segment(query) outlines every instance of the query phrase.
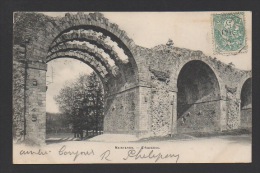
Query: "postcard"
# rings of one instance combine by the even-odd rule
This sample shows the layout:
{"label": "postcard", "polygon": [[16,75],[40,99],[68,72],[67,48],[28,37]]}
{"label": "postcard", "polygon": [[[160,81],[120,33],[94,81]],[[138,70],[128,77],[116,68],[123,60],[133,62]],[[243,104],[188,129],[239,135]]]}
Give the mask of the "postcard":
{"label": "postcard", "polygon": [[18,12],[13,12],[13,164],[69,164],[156,163],[252,163],[252,157],[252,12],[248,11],[161,12]]}

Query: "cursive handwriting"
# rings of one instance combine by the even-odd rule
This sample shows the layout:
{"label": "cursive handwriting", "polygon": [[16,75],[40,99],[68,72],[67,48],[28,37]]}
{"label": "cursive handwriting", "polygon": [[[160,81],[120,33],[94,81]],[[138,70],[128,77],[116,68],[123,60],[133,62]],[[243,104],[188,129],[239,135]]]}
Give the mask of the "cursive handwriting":
{"label": "cursive handwriting", "polygon": [[63,156],[68,155],[73,155],[74,157],[73,161],[77,161],[75,160],[80,156],[84,156],[95,155],[93,149],[92,149],[88,151],[77,151],[79,150],[75,151],[68,151],[67,152],[66,147],[64,144],[60,149],[58,153],[60,155],[65,155]]}
{"label": "cursive handwriting", "polygon": [[47,155],[50,151],[49,152],[45,151],[42,151],[40,148],[38,151],[26,150],[21,150],[19,154],[22,155]]}
{"label": "cursive handwriting", "polygon": [[176,163],[178,162],[179,158],[179,154],[175,155],[176,154],[169,154],[163,155],[163,154],[159,152],[158,154],[155,154],[154,150],[150,150],[149,154],[147,154],[143,153],[143,148],[140,148],[139,151],[133,150],[129,150],[127,156],[124,158],[122,159],[127,160],[129,158],[135,158],[135,160],[139,159],[143,159],[147,158],[151,159],[155,159],[155,162],[159,161],[160,159],[173,158],[173,157],[176,158]]}
{"label": "cursive handwriting", "polygon": [[112,161],[108,158],[110,154],[110,150],[106,150],[105,152],[100,155],[102,161],[104,159],[108,161]]}
{"label": "cursive handwriting", "polygon": [[[143,146],[138,149],[131,149],[127,150],[127,155],[124,155],[120,158],[126,161],[132,159],[138,160],[145,159],[149,159],[154,160],[155,163],[159,161],[160,160],[173,158],[176,159],[176,163],[178,162],[180,155],[171,153],[163,154],[157,150],[151,149],[145,149]],[[76,161],[79,157],[84,156],[94,156],[95,154],[94,150],[93,149],[89,149],[81,151],[82,150],[76,150],[72,151],[68,149],[66,145],[63,145],[58,151],[58,155],[61,156],[69,156],[73,158],[73,161]],[[27,155],[37,155],[42,156],[47,155],[51,153],[51,151],[40,149],[36,150],[20,150],[19,154],[22,156]],[[112,161],[111,154],[114,153],[110,150],[104,150],[106,151],[99,155],[100,160],[108,161]]]}

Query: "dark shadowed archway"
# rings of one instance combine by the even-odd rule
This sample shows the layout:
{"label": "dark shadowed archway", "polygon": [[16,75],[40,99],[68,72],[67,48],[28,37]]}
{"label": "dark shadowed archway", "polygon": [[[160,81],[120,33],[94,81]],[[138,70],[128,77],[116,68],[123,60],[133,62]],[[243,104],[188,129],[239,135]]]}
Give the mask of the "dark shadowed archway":
{"label": "dark shadowed archway", "polygon": [[178,91],[177,98],[177,132],[180,133],[201,131],[205,132],[209,131],[213,131],[219,129],[218,120],[219,94],[220,93],[219,84],[215,74],[209,66],[205,63],[201,61],[195,60],[189,62],[184,65],[179,74],[177,82]]}
{"label": "dark shadowed archway", "polygon": [[252,78],[248,78],[244,83],[242,87],[241,94],[241,124],[241,128],[251,128],[252,126]]}

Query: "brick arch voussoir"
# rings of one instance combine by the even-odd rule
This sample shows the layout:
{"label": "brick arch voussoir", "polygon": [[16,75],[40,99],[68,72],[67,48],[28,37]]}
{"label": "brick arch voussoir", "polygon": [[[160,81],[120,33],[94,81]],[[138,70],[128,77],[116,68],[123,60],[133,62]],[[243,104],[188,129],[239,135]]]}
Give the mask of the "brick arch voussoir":
{"label": "brick arch voussoir", "polygon": [[49,57],[58,52],[75,51],[79,51],[84,53],[88,53],[90,55],[94,57],[99,61],[100,61],[102,65],[106,67],[107,71],[110,73],[112,73],[112,68],[106,59],[104,59],[102,55],[96,52],[92,49],[88,47],[83,45],[74,44],[70,44],[66,43],[68,44],[63,44],[55,47],[49,52],[47,57]]}
{"label": "brick arch voussoir", "polygon": [[[123,63],[119,56],[118,55],[113,49],[112,47],[106,44],[103,40],[93,36],[87,35],[89,34],[82,33],[78,35],[77,34],[73,32],[74,33],[66,34],[65,34],[60,37],[50,46],[49,51],[50,51],[56,47],[62,44],[64,44],[71,41],[84,41],[89,42],[89,43],[94,45],[103,50],[104,50],[104,52],[108,54],[115,63],[117,65],[119,65]],[[64,36],[65,35],[67,36]]]}
{"label": "brick arch voussoir", "polygon": [[181,60],[181,62],[178,67],[177,66],[176,72],[171,78],[171,79],[176,80],[176,88],[177,86],[177,81],[180,73],[184,66],[188,63],[194,61],[199,61],[207,65],[211,70],[215,76],[217,80],[219,88],[220,99],[221,98],[225,98],[226,94],[225,88],[225,84],[224,83],[220,76],[219,72],[216,69],[216,68],[215,64],[213,60],[206,56],[202,55],[203,56],[192,56]]}
{"label": "brick arch voussoir", "polygon": [[238,84],[237,88],[236,97],[238,99],[242,99],[240,98],[241,96],[242,88],[245,83],[248,79],[252,78],[252,74],[251,71],[249,71],[245,73],[242,77]]}
{"label": "brick arch voussoir", "polygon": [[46,63],[52,60],[59,58],[64,58],[66,57],[76,59],[81,61],[85,63],[91,67],[100,77],[104,82],[107,82],[108,79],[111,75],[102,64],[93,57],[91,55],[84,53],[74,52],[70,52],[66,51],[68,52],[58,52],[53,54],[52,56],[48,57]]}

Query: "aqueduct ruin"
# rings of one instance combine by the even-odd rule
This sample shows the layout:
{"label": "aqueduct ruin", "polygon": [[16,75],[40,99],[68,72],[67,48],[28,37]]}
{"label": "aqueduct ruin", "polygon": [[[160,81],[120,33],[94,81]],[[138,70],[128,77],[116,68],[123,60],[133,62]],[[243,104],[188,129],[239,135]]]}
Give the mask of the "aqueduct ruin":
{"label": "aqueduct ruin", "polygon": [[[13,59],[17,69],[19,68],[21,73],[22,88],[18,91],[14,87],[14,114],[16,123],[15,128],[16,132],[24,135],[24,141],[31,141],[38,144],[45,143],[46,127],[46,78],[47,62],[57,58],[67,57],[77,59],[89,65],[98,75],[102,81],[105,92],[105,104],[104,133],[133,134],[140,138],[152,136],[162,136],[179,133],[198,132],[211,132],[252,127],[252,106],[251,71],[245,71],[234,68],[231,64],[224,64],[216,59],[205,55],[200,51],[196,51],[165,45],[159,45],[151,49],[145,48],[137,45],[116,24],[112,23],[100,13],[85,14],[80,12],[76,14],[67,13],[63,18],[53,18],[37,13],[17,13],[14,17],[14,42]],[[111,45],[107,44],[106,39],[110,39],[123,51],[127,59],[123,60]],[[108,59],[103,57],[104,52],[108,55]],[[88,30],[95,34],[89,35]],[[81,41],[89,44],[79,44]],[[89,46],[94,44],[94,48]],[[103,50],[101,54],[98,50]],[[18,93],[19,98],[15,98]]]}

